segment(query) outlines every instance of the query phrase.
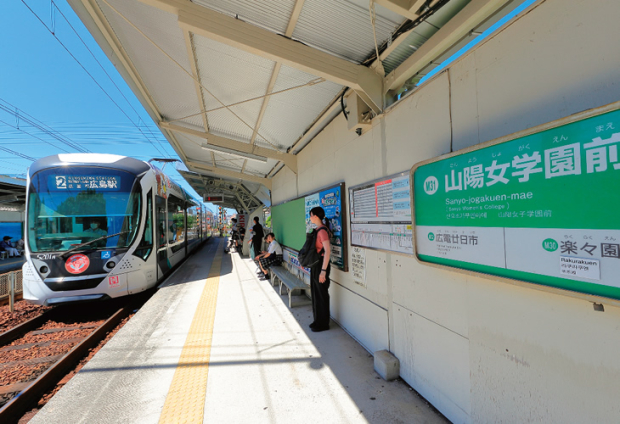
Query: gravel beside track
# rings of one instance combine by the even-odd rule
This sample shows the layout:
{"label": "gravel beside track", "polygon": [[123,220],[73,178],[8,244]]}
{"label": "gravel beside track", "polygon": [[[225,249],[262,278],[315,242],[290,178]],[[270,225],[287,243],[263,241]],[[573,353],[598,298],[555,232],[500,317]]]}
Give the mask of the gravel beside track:
{"label": "gravel beside track", "polygon": [[50,308],[31,304],[23,300],[16,302],[14,306],[14,312],[11,313],[8,305],[0,306],[0,333],[4,332],[12,328],[25,321],[41,314],[47,310],[52,309]]}
{"label": "gravel beside track", "polygon": [[[12,422],[27,423],[50,398],[80,370],[155,292],[152,290],[133,296],[102,302],[74,304],[52,308],[42,307],[23,302],[16,302],[14,313],[9,312],[8,306],[0,306],[0,334],[12,330],[13,336],[6,335],[0,343],[0,416],[5,417],[8,408],[14,412],[9,413],[7,419]],[[92,335],[100,341],[95,345],[85,349],[83,342]],[[45,386],[34,390],[29,386],[37,379],[37,388],[44,378],[47,382]],[[28,412],[16,416],[15,400],[21,405],[17,408]],[[117,317],[121,311],[120,322],[114,317],[115,325],[107,320],[113,315]],[[38,317],[38,321],[26,324],[25,322]],[[59,368],[61,358],[67,364]],[[52,369],[55,379],[50,381]]]}

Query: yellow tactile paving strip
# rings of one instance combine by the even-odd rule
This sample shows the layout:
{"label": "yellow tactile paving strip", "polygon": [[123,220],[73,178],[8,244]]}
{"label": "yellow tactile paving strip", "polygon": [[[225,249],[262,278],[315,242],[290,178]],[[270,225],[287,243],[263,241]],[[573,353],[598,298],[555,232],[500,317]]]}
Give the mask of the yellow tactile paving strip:
{"label": "yellow tactile paving strip", "polygon": [[218,244],[216,253],[198,305],[190,327],[188,335],[160,417],[159,423],[203,423],[204,407],[209,365],[213,330],[223,249]]}

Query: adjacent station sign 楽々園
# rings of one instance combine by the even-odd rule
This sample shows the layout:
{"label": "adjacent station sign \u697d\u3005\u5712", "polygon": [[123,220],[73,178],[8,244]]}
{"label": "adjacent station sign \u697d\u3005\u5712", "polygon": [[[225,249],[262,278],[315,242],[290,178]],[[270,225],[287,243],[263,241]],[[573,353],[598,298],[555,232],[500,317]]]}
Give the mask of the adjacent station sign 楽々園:
{"label": "adjacent station sign \u697d\u3005\u5712", "polygon": [[517,135],[508,141],[490,142],[477,149],[454,154],[414,166],[412,170],[416,254],[420,260],[578,292],[620,299],[620,195],[620,163],[618,155],[620,140],[620,118],[619,103],[612,106],[587,112],[542,126],[522,136]]}

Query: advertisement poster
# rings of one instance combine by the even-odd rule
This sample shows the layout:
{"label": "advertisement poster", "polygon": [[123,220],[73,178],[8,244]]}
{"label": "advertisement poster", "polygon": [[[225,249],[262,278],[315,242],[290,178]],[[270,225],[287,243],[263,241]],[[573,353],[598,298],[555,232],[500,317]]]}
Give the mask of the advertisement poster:
{"label": "advertisement poster", "polygon": [[620,110],[586,118],[505,142],[415,167],[412,171],[415,205],[416,252],[420,260],[502,276],[569,290],[620,299],[620,220],[617,213],[620,208],[620,163],[618,155],[620,140]]}
{"label": "advertisement poster", "polygon": [[342,226],[342,188],[339,184],[338,186],[327,189],[305,197],[305,215],[307,232],[310,232],[314,227],[310,220],[310,210],[315,207],[320,206],[325,210],[326,217],[329,221],[332,233],[331,244],[332,251],[330,261],[334,265],[346,271],[343,248],[345,241]]}
{"label": "advertisement poster", "polygon": [[310,278],[310,268],[302,267],[299,261],[298,257],[298,253],[292,249],[284,248],[283,251],[283,257],[285,262],[291,264],[297,271],[306,275]]}
{"label": "advertisement poster", "polygon": [[349,189],[351,234],[351,245],[380,250],[392,251],[412,255],[413,253],[409,172],[404,172],[393,176],[370,182]]}

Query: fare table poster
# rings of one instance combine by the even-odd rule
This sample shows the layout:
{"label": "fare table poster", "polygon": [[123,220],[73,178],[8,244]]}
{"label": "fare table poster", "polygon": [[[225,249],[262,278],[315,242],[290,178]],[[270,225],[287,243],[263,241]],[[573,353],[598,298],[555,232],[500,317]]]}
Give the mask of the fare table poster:
{"label": "fare table poster", "polygon": [[326,218],[329,220],[332,236],[330,241],[331,245],[331,250],[330,263],[345,271],[349,271],[345,259],[345,236],[343,230],[343,219],[342,215],[343,211],[342,193],[344,189],[344,183],[328,188],[304,197],[305,203],[305,210],[306,232],[311,232],[314,227],[310,220],[310,210],[315,207],[319,206],[324,209]]}
{"label": "fare table poster", "polygon": [[577,292],[620,299],[620,163],[618,153],[620,141],[620,112],[617,104],[587,112],[536,128],[525,135],[508,141],[490,142],[479,148],[414,166],[411,171],[414,207],[416,255],[420,260]]}
{"label": "fare table poster", "polygon": [[351,245],[356,246],[413,255],[411,211],[411,201],[409,173],[404,172],[395,175],[349,188],[349,195],[351,235]]}

